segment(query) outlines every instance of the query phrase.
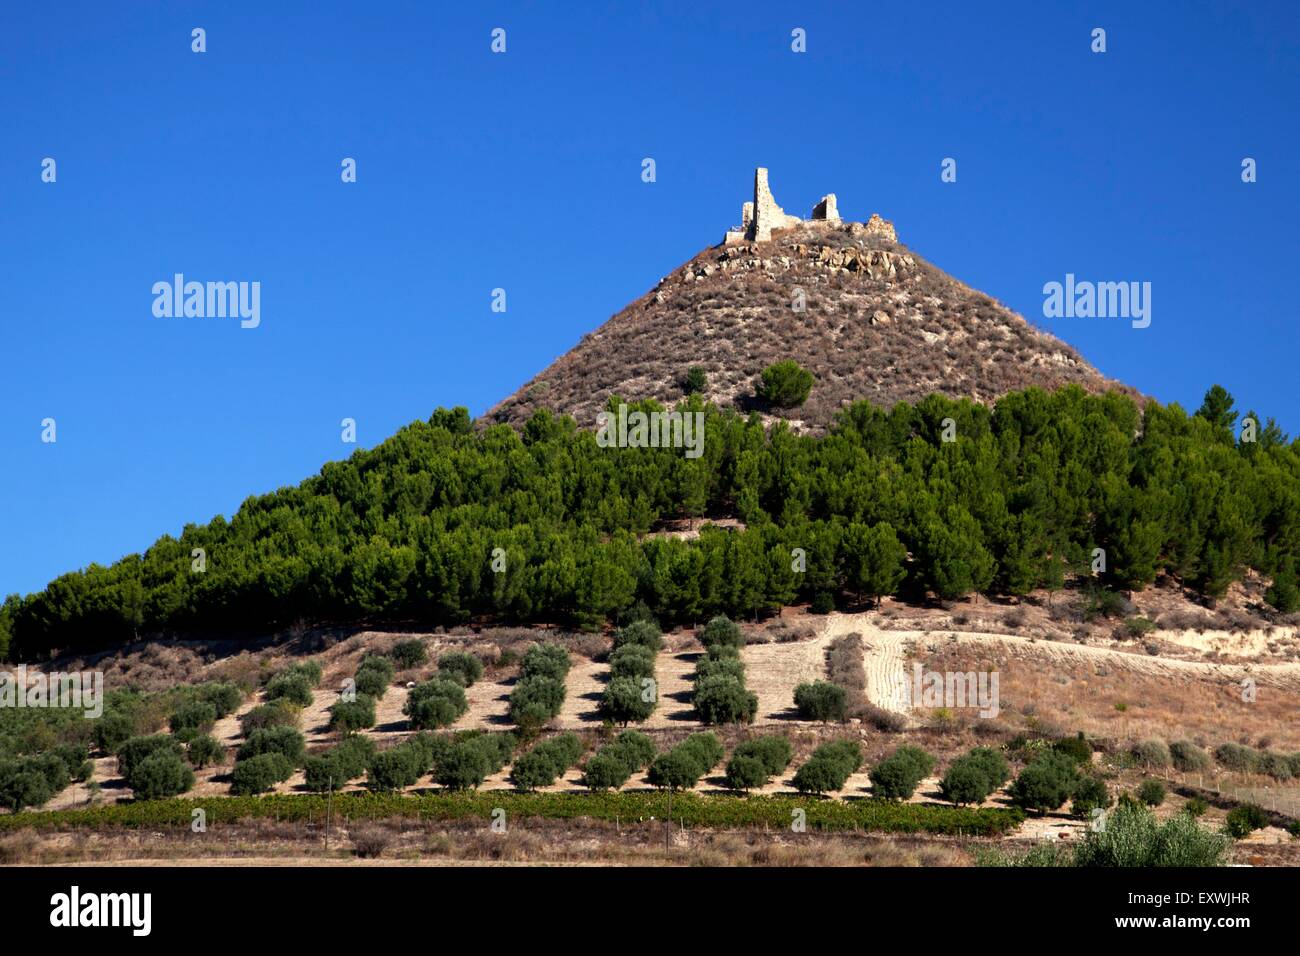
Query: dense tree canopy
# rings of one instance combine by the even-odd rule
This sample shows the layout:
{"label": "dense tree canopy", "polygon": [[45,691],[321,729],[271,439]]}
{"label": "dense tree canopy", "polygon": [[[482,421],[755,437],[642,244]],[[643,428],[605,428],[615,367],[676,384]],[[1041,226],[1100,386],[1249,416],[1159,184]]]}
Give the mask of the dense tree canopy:
{"label": "dense tree canopy", "polygon": [[[19,660],[63,650],[105,647],[141,636],[218,631],[261,635],[297,622],[415,621],[453,624],[477,615],[595,627],[640,599],[663,621],[698,621],[720,613],[751,616],[821,592],[954,598],[977,590],[1019,594],[1089,570],[1098,548],[1104,552],[1103,582],[1118,588],[1142,588],[1163,571],[1214,598],[1248,567],[1287,578],[1273,587],[1280,603],[1293,604],[1300,544],[1300,443],[1289,443],[1273,423],[1258,423],[1256,441],[1238,441],[1230,396],[1213,390],[1199,413],[1069,387],[1052,394],[1033,389],[1007,395],[991,407],[936,396],[884,410],[863,402],[846,408],[830,434],[812,438],[686,399],[683,406],[707,415],[703,455],[690,460],[673,448],[603,448],[569,419],[538,412],[521,434],[503,425],[476,431],[465,409],[443,410],[297,485],[246,500],[236,514],[163,537],[144,553],[63,575],[35,595],[10,597],[0,610],[0,649]],[[646,535],[660,519],[699,514],[736,514],[747,526],[740,532],[705,524],[696,540]],[[945,418],[956,423],[955,441],[945,441]]]}

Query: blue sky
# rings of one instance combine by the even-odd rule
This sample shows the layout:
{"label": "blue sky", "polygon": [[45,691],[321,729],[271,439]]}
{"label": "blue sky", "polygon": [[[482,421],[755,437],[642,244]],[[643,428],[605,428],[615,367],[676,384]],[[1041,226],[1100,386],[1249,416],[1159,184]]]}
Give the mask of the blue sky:
{"label": "blue sky", "polygon": [[[988,14],[972,4],[443,4],[302,2],[6,4],[0,14],[0,262],[5,301],[0,356],[0,594],[37,589],[58,573],[146,548],[157,536],[235,509],[245,497],[298,481],[353,449],[340,441],[340,419],[355,417],[362,447],[445,404],[481,413],[737,221],[757,164],[769,166],[776,200],[799,215],[830,190],[848,219],[885,215],[916,252],[1069,341],[1100,369],[1163,401],[1195,407],[1212,382],[1300,433],[1295,313],[1300,15],[1295,4],[1007,4]],[[1070,272],[1083,279],[1151,281],[1153,323],[1142,331],[1123,321],[1042,318],[1042,285]],[[261,327],[242,330],[235,319],[154,318],[151,286],[179,272],[198,280],[261,282]],[[357,159],[358,183],[340,182],[342,158]],[[1242,158],[1258,160],[1258,183],[1241,183]],[[940,182],[942,158],[958,160],[958,182]],[[1090,52],[1092,28],[1107,29],[1107,53]],[[492,28],[506,29],[507,53],[490,53]],[[57,443],[41,443],[41,419],[57,420]],[[508,312],[489,310],[494,287],[507,289]],[[207,30],[207,53],[191,52],[192,28]],[[807,30],[807,53],[790,51],[793,28]],[[57,183],[41,182],[43,158],[57,160]],[[657,182],[641,182],[642,158],[656,159]]]}

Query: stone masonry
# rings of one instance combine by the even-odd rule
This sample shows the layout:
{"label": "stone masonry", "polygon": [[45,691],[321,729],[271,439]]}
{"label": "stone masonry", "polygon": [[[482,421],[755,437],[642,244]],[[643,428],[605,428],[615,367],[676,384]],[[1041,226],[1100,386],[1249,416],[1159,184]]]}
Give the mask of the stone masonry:
{"label": "stone masonry", "polygon": [[[774,231],[788,229],[805,224],[805,220],[787,213],[776,203],[769,185],[767,168],[760,167],[755,170],[753,201],[743,203],[741,225],[728,230],[724,235],[723,245],[733,245],[746,241],[765,242],[770,240]],[[836,195],[832,193],[822,197],[813,208],[809,223],[838,226],[842,221],[838,212]],[[897,242],[894,226],[874,213],[867,224],[854,223],[846,227]]]}

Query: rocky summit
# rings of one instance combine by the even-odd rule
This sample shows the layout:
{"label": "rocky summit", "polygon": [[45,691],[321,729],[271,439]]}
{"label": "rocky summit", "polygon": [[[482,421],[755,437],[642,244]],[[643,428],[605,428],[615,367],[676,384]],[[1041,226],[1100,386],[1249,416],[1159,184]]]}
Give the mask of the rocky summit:
{"label": "rocky summit", "polygon": [[[582,425],[590,425],[612,395],[672,403],[683,397],[686,372],[697,365],[708,376],[703,395],[718,405],[787,419],[799,431],[823,432],[841,407],[863,398],[882,405],[919,400],[932,392],[986,403],[1007,392],[1033,386],[1051,389],[1074,383],[1092,392],[1130,389],[1102,375],[1069,346],[994,300],[938,269],[899,241],[893,224],[873,213],[866,223],[841,220],[835,194],[823,196],[807,221],[786,213],[773,199],[766,168],[756,170],[752,201],[743,204],[740,224],[726,231],[722,242],[700,252],[610,319],[484,416],[486,421],[520,425],[539,407],[571,415]],[[791,358],[816,376],[810,396],[800,408],[770,410],[756,395],[756,383],[764,367]]]}

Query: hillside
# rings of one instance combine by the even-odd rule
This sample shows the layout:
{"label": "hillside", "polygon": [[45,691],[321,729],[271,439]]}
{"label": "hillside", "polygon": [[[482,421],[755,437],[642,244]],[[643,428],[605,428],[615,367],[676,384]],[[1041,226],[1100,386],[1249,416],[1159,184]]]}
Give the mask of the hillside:
{"label": "hillside", "polygon": [[[784,415],[812,431],[824,431],[839,409],[860,398],[885,407],[902,400],[914,403],[932,392],[986,403],[1008,392],[1035,386],[1049,390],[1076,383],[1092,393],[1116,388],[1137,394],[1098,372],[1065,343],[1038,329],[997,301],[949,276],[898,241],[893,225],[874,215],[867,224],[828,218],[798,220],[777,210],[778,223],[764,240],[749,220],[718,245],[702,251],[610,319],[484,416],[489,421],[520,425],[539,407],[572,415],[579,424],[592,422],[611,394],[673,402],[683,396],[682,377],[691,366],[700,366],[709,377],[704,397],[724,408],[767,410],[754,399],[755,379],[766,366],[788,357],[813,372],[817,380],[807,404]],[[754,204],[766,205],[770,199],[764,179],[756,184]],[[813,216],[834,215],[834,197],[826,197]],[[803,311],[797,311],[798,291],[803,290]]]}

